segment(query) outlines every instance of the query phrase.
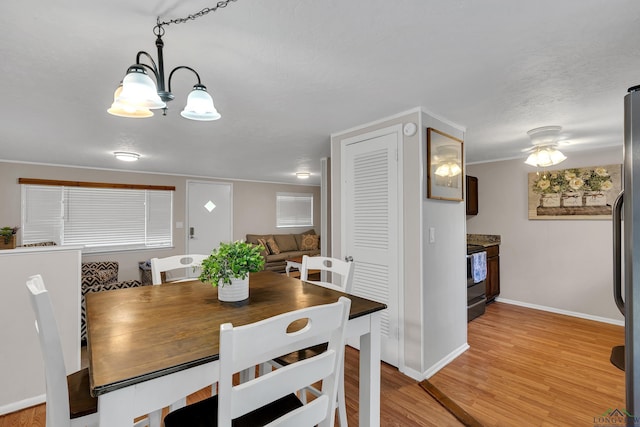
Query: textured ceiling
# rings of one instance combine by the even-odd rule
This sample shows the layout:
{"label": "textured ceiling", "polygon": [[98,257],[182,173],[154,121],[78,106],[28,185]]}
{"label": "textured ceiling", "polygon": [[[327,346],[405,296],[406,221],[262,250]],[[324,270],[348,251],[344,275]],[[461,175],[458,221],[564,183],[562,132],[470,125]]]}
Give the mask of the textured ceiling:
{"label": "textured ceiling", "polygon": [[[501,0],[399,0],[395,1],[363,0],[285,0],[269,1],[241,0],[197,20],[165,27],[165,67],[189,65],[198,71],[223,118],[214,122],[193,122],[179,117],[188,92],[195,82],[190,72],[176,73],[172,85],[176,97],[167,114],[137,121],[107,115],[115,88],[140,49],[155,55],[153,28],[158,15],[163,20],[182,17],[216,3],[208,1],[87,2],[38,0],[31,2],[5,2],[0,19],[2,26],[1,53],[0,159],[280,182],[296,182],[294,171],[312,171],[311,183],[319,183],[320,158],[330,156],[328,135],[420,106],[466,128],[465,143],[467,162],[526,157],[522,150],[531,145],[525,131],[544,125],[562,125],[565,153],[605,146],[621,146],[623,134],[623,99],[627,88],[640,83],[640,2],[629,0],[583,0],[520,2]],[[132,164],[115,161],[112,151],[129,150],[143,154],[140,161]]]}

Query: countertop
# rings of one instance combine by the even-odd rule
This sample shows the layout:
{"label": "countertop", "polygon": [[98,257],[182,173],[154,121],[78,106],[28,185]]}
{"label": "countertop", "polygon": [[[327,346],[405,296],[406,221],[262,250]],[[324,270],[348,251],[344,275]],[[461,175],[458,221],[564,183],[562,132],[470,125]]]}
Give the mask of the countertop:
{"label": "countertop", "polygon": [[500,245],[501,241],[501,235],[475,234],[467,234],[467,245],[478,245],[486,247]]}

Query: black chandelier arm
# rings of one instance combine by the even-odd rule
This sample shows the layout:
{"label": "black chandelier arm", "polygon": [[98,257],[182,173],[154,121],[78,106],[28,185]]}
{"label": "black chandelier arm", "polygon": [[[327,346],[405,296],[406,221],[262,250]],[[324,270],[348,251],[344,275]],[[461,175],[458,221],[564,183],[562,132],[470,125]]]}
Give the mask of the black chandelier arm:
{"label": "black chandelier arm", "polygon": [[[152,72],[156,78],[156,81],[159,77],[158,69],[156,63],[151,55],[144,51],[139,51],[136,56],[136,64],[146,68]],[[151,62],[152,66],[146,64],[142,62],[141,61],[141,56],[144,56]]]}
{"label": "black chandelier arm", "polygon": [[197,84],[201,86],[201,82],[199,74],[192,68],[187,66],[179,66],[175,68],[171,71],[171,72],[168,79],[168,91],[171,92],[171,82],[173,74],[177,71],[181,69],[185,69],[189,70],[195,74],[197,78]]}

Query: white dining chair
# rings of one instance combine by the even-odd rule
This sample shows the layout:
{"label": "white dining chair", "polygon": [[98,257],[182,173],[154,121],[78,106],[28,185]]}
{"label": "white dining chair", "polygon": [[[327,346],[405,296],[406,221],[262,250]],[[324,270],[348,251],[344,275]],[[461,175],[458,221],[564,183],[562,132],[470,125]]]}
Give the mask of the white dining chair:
{"label": "white dining chair", "polygon": [[[306,281],[321,286],[346,293],[351,293],[353,284],[354,263],[340,260],[335,258],[318,256],[311,256],[303,255],[302,264],[300,270],[300,280]],[[317,352],[322,350],[322,347],[318,348],[312,347],[298,352],[294,352],[270,361],[269,364],[273,367],[280,368],[289,364],[295,361],[309,357]],[[337,407],[340,427],[348,427],[346,408],[346,401],[344,389],[343,373],[340,377],[340,382],[337,396],[338,402]],[[307,279],[311,270],[330,272],[332,282],[322,281],[312,281]],[[317,396],[319,392],[315,387],[308,387],[306,390]],[[306,393],[302,390],[300,394],[304,402],[306,398]],[[265,364],[261,367],[261,374],[268,368]]]}
{"label": "white dining chair", "polygon": [[[165,418],[165,427],[202,426],[231,427],[247,426],[300,427],[311,426],[332,427],[334,423],[337,390],[344,360],[344,341],[351,300],[342,296],[336,303],[310,307],[276,316],[251,324],[235,327],[230,322],[220,326],[219,389],[218,395],[169,413]],[[233,374],[262,363],[279,355],[322,343],[328,343],[325,351],[312,357],[273,371],[238,385],[233,385]],[[320,396],[306,404],[299,400],[294,392],[319,381],[323,382]],[[292,330],[288,329],[293,325],[297,326]]]}
{"label": "white dining chair", "polygon": [[[98,426],[98,411],[97,398],[90,395],[89,372],[87,368],[74,372],[67,376],[65,364],[58,328],[49,294],[40,275],[33,275],[26,281],[31,303],[36,319],[35,323],[40,343],[45,367],[46,399],[46,427],[64,427]],[[144,418],[134,424],[132,419],[132,425],[136,427],[150,426],[149,418]]]}
{"label": "white dining chair", "polygon": [[151,258],[152,284],[154,285],[158,285],[162,283],[162,277],[161,273],[174,270],[188,268],[200,268],[203,260],[207,258],[207,255],[195,254],[189,254],[185,255],[179,255],[162,258]]}
{"label": "white dining chair", "polygon": [[[354,269],[354,263],[341,260],[335,258],[319,256],[311,256],[303,255],[300,271],[300,280],[305,281],[346,293],[350,293],[352,289],[352,285]],[[326,272],[331,274],[331,282],[323,281],[314,281],[308,280],[310,270],[317,270]]]}

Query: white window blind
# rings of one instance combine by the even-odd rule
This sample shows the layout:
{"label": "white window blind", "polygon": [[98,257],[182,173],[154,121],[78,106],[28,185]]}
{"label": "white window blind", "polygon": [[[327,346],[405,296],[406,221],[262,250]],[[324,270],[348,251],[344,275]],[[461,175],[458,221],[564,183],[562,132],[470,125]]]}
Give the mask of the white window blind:
{"label": "white window blind", "polygon": [[172,191],[105,188],[93,188],[40,185],[22,185],[22,228],[23,244],[47,241],[54,241],[60,245],[85,245],[85,252],[99,252],[172,246]]}
{"label": "white window blind", "polygon": [[289,227],[294,227],[313,226],[313,194],[301,193],[286,193],[278,192],[276,195],[276,218],[277,222],[276,226],[280,228]]}

